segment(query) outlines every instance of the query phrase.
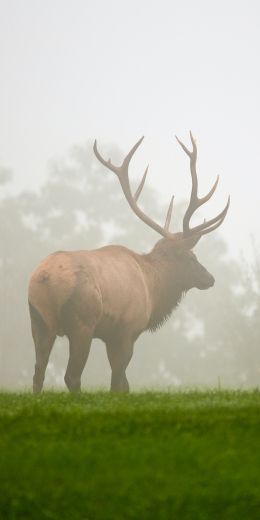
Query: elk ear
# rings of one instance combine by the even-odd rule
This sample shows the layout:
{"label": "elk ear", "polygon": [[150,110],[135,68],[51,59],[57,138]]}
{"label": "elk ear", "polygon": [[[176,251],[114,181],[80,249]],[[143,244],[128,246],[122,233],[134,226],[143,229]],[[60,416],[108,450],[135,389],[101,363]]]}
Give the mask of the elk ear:
{"label": "elk ear", "polygon": [[184,238],[182,238],[177,242],[176,247],[179,251],[187,251],[193,249],[197,243],[200,239],[201,237],[201,233],[200,235],[199,233],[192,236]]}

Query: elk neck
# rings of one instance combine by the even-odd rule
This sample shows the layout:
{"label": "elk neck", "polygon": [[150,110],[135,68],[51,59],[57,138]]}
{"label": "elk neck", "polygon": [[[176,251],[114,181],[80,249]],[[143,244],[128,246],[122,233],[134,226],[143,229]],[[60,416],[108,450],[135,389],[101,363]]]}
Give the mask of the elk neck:
{"label": "elk neck", "polygon": [[152,312],[147,327],[150,331],[154,331],[162,326],[164,322],[168,319],[175,308],[177,307],[186,291],[183,287],[181,273],[172,246],[167,239],[161,239],[154,247],[150,253],[143,255],[143,259],[145,263],[144,267],[152,302]]}

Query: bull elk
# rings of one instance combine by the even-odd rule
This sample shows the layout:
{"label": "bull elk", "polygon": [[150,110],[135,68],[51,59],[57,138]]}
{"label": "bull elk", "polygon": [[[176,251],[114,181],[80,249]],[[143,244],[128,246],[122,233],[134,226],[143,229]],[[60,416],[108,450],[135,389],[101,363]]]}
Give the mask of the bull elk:
{"label": "bull elk", "polygon": [[141,255],[121,245],[110,245],[93,250],[61,251],[51,254],[43,260],[32,274],[29,285],[29,305],[32,331],[36,355],[35,373],[33,379],[33,390],[36,394],[41,391],[49,356],[56,336],[67,336],[69,340],[69,358],[65,378],[65,383],[70,391],[79,391],[81,386],[81,376],[89,354],[92,338],[99,338],[105,342],[108,359],[112,370],[111,383],[111,391],[129,391],[129,386],[125,371],[132,357],[134,344],[140,334],[146,330],[155,331],[171,314],[180,301],[183,295],[192,288],[207,289],[213,286],[214,278],[199,262],[192,250],[200,238],[214,230],[223,222],[229,208],[229,199],[224,209],[217,216],[194,227],[190,227],[190,220],[195,211],[211,198],[217,186],[218,178],[209,193],[202,198],[198,197],[198,183],[196,169],[197,149],[195,140],[190,132],[192,147],[191,151],[176,137],[180,145],[189,158],[192,186],[189,204],[183,219],[183,232],[173,233],[169,230],[173,206],[173,197],[170,203],[164,227],[162,227],[142,211],[137,203],[147,175],[147,168],[135,195],[131,190],[128,171],[130,162],[143,138],[136,143],[125,158],[121,166],[116,166],[102,157],[95,141],[94,152],[98,160],[107,168],[116,174],[126,199],[135,214],[146,224],[162,236],[149,253]]}

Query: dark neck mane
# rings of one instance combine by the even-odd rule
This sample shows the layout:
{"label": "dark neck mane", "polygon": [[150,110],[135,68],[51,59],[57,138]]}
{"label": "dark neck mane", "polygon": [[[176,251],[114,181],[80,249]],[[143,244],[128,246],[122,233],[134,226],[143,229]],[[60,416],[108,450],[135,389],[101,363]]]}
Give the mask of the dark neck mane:
{"label": "dark neck mane", "polygon": [[169,258],[168,255],[160,254],[163,252],[154,249],[147,255],[143,255],[149,264],[149,269],[152,299],[154,303],[152,312],[147,327],[152,332],[161,327],[170,316],[174,309],[177,307],[186,291],[182,288],[180,279],[178,275],[176,263],[173,258]]}

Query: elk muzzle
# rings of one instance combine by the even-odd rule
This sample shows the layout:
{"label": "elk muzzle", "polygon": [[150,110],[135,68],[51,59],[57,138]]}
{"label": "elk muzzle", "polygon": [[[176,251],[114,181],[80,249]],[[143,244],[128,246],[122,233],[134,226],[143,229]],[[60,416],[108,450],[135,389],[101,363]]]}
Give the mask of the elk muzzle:
{"label": "elk muzzle", "polygon": [[202,268],[198,274],[195,287],[201,290],[205,290],[211,288],[209,287],[213,287],[215,282],[215,278],[203,267]]}

